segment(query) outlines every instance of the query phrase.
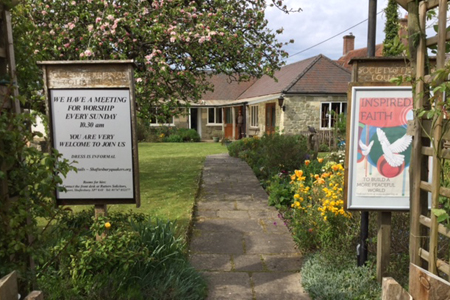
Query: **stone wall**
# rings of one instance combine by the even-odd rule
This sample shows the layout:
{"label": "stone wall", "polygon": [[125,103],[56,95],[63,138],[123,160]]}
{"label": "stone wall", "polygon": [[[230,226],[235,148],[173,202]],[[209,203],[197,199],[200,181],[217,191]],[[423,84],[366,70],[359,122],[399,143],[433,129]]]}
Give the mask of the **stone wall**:
{"label": "stone wall", "polygon": [[326,102],[347,102],[347,96],[333,96],[327,95],[319,96],[321,95],[311,96],[300,95],[289,97],[285,96],[285,103],[286,109],[284,113],[284,127],[283,134],[299,134],[308,130],[308,125],[314,127],[318,132],[320,129],[320,118],[321,120],[320,111],[321,103]]}

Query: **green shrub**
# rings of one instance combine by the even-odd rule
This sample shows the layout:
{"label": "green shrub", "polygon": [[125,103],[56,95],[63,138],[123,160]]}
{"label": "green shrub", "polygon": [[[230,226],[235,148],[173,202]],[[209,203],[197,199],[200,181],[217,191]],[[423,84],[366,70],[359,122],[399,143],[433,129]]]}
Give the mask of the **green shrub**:
{"label": "green shrub", "polygon": [[246,138],[233,142],[228,148],[230,156],[239,157],[246,161],[253,170],[255,174],[262,182],[266,182],[273,176],[283,171],[286,172],[292,171],[300,167],[309,156],[307,149],[307,141],[305,137],[300,135],[281,135],[277,133],[269,135],[265,134],[262,138]]}
{"label": "green shrub", "polygon": [[177,134],[182,137],[183,142],[200,142],[200,137],[197,131],[193,129],[190,129],[180,128],[177,130]]}
{"label": "green shrub", "polygon": [[326,144],[320,144],[319,147],[319,152],[330,152],[330,147]]}
{"label": "green shrub", "polygon": [[302,284],[312,299],[331,300],[346,300],[350,299],[354,300],[363,299],[381,299],[381,289],[376,280],[375,270],[367,266],[357,267],[355,256],[349,255],[345,255],[345,262],[338,263],[325,257],[321,253],[317,253],[308,258],[304,264],[301,271],[302,275]]}
{"label": "green shrub", "polygon": [[[154,221],[140,214],[128,213],[113,213],[106,217],[102,217],[92,221],[92,212],[86,212],[73,216],[67,216],[60,220],[53,233],[56,242],[48,249],[48,260],[37,268],[39,288],[43,290],[47,299],[185,299],[204,299],[206,292],[206,285],[204,279],[189,265],[186,254],[186,245],[184,239],[176,235],[177,228],[175,224],[170,222]],[[101,241],[96,241],[96,235],[107,233]]]}
{"label": "green shrub", "polygon": [[269,205],[274,206],[279,209],[283,207],[288,207],[292,204],[293,200],[294,193],[289,183],[290,179],[285,174],[281,173],[272,177],[269,184],[266,189],[269,194],[268,202],[269,200]]}
{"label": "green shrub", "polygon": [[179,135],[177,134],[173,134],[169,136],[164,138],[164,142],[183,142],[183,138]]}

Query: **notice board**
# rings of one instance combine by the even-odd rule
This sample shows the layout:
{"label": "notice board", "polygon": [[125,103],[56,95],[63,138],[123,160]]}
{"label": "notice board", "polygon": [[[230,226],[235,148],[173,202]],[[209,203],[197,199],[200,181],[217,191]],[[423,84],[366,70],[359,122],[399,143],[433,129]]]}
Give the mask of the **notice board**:
{"label": "notice board", "polygon": [[136,124],[134,90],[132,61],[84,61],[66,62],[40,62],[43,66],[50,124],[50,137],[52,147],[61,153],[63,158],[73,161],[78,172],[71,172],[64,178],[61,186],[65,191],[56,191],[56,197],[58,204],[64,205],[71,204],[125,204],[134,203],[139,207],[140,202],[138,157],[136,135],[135,130]]}

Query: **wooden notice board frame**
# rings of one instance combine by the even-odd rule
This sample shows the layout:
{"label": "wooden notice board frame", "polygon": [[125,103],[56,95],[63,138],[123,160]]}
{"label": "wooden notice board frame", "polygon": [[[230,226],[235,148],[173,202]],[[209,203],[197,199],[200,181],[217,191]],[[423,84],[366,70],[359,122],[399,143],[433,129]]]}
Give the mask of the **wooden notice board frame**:
{"label": "wooden notice board frame", "polygon": [[38,63],[43,68],[44,87],[50,132],[49,139],[51,147],[58,150],[68,161],[77,161],[78,172],[70,172],[63,181],[66,192],[55,191],[58,205],[78,205],[135,204],[140,207],[138,149],[136,136],[136,108],[134,92],[134,62],[130,60],[106,60],[104,61],[43,61]]}

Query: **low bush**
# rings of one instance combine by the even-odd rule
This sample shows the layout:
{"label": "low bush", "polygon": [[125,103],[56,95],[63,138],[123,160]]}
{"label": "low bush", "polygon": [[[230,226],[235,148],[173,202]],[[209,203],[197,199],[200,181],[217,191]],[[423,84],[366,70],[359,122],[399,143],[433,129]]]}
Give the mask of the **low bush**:
{"label": "low bush", "polygon": [[294,170],[302,165],[303,161],[309,157],[307,146],[307,141],[305,137],[300,135],[281,135],[276,133],[269,135],[266,134],[262,137],[245,138],[234,142],[228,146],[230,156],[239,157],[246,161],[253,170],[256,176],[264,183],[268,183],[271,177],[281,172],[289,172]]}
{"label": "low bush", "polygon": [[[107,217],[101,217],[96,220],[92,220],[92,212],[83,212],[72,216],[68,215],[60,220],[54,230],[54,244],[49,247],[47,261],[37,268],[38,285],[44,292],[47,299],[204,299],[206,292],[206,285],[201,275],[189,265],[186,255],[186,245],[184,239],[176,236],[177,226],[172,222],[153,221],[141,214],[127,213],[114,213]],[[103,240],[97,241],[95,236],[104,234]]]}
{"label": "low bush", "polygon": [[358,267],[354,258],[348,255],[344,255],[342,263],[338,263],[334,260],[322,255],[321,253],[316,253],[307,259],[302,268],[302,284],[312,299],[330,300],[367,299],[380,299],[381,289],[376,280],[375,270],[368,266]]}
{"label": "low bush", "polygon": [[179,135],[177,134],[173,134],[164,138],[164,142],[183,142],[183,138]]}

